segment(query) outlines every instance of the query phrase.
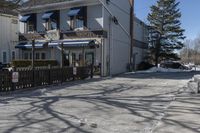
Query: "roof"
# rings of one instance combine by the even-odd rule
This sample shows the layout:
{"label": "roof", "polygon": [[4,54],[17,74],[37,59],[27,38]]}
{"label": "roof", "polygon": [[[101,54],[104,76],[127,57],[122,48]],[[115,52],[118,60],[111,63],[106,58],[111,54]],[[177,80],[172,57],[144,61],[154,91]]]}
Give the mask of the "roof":
{"label": "roof", "polygon": [[4,8],[0,8],[0,14],[6,14],[16,16],[18,16],[18,13],[10,9]]}
{"label": "roof", "polygon": [[74,1],[72,0],[30,0],[26,2],[21,6],[24,7],[35,6],[49,4],[62,2],[69,1]]}

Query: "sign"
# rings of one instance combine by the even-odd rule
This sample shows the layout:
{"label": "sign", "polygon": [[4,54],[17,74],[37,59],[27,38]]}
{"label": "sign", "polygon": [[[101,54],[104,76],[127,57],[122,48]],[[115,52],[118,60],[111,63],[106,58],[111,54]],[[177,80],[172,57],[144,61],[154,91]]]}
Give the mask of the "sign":
{"label": "sign", "polygon": [[77,68],[75,67],[73,67],[73,75],[77,75]]}
{"label": "sign", "polygon": [[12,75],[12,82],[14,83],[18,83],[19,81],[19,73],[17,72],[13,72]]}

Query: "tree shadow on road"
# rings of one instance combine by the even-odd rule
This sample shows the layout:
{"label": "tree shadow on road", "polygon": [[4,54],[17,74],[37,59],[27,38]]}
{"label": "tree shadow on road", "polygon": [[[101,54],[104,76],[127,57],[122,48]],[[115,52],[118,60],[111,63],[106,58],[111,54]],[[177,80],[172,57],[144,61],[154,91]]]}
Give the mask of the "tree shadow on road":
{"label": "tree shadow on road", "polygon": [[[13,115],[7,115],[7,119],[11,124],[4,128],[5,130],[0,131],[3,133],[16,133],[20,131],[24,131],[51,132],[63,133],[67,132],[82,133],[91,133],[99,129],[94,129],[86,127],[80,125],[79,121],[85,116],[96,115],[94,118],[100,118],[102,114],[108,117],[106,119],[112,119],[108,114],[119,115],[125,115],[119,113],[121,109],[121,111],[135,120],[135,123],[143,125],[149,124],[151,128],[159,121],[163,114],[166,108],[170,103],[173,99],[169,94],[177,93],[177,91],[159,94],[144,96],[133,96],[129,93],[133,93],[138,90],[142,90],[144,91],[150,89],[149,86],[141,85],[128,85],[125,83],[105,83],[100,80],[94,80],[93,82],[89,81],[86,83],[82,81],[70,84],[53,88],[48,88],[43,92],[39,90],[28,92],[22,94],[16,95],[9,95],[7,99],[6,97],[0,101],[0,105],[2,105],[2,108],[7,107],[8,111]],[[83,93],[73,93],[67,91],[68,87],[71,92],[73,88],[75,92],[80,88],[88,92]],[[99,89],[93,90],[96,85],[92,84],[95,82],[99,82]],[[64,92],[60,95],[54,93],[58,91]],[[11,105],[20,109],[12,110]],[[124,123],[130,123],[124,119]],[[134,78],[130,75],[130,79],[134,79]],[[3,118],[1,112],[0,119]],[[142,130],[152,130],[148,128]],[[175,124],[183,124],[178,122]]]}
{"label": "tree shadow on road", "polygon": [[129,73],[121,75],[118,77],[129,78],[144,79],[163,79],[178,80],[182,80],[186,79],[186,80],[190,79],[195,75],[200,74],[200,71],[194,71],[192,72],[185,72],[169,73],[171,72],[165,73],[134,73],[136,74]]}

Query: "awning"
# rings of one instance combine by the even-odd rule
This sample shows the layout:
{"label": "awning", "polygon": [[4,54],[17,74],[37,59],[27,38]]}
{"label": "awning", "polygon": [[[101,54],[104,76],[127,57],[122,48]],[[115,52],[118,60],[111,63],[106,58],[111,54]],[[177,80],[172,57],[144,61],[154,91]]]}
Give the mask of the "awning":
{"label": "awning", "polygon": [[63,42],[63,46],[66,47],[89,47],[96,46],[95,41],[96,40],[63,40],[61,41],[53,41],[48,44],[49,47],[56,47],[62,44]]}
{"label": "awning", "polygon": [[75,16],[82,15],[82,8],[74,8],[70,9],[70,11],[68,12],[68,16],[71,17]]}
{"label": "awning", "polygon": [[21,17],[20,20],[20,21],[25,23],[30,20],[31,16],[32,15],[25,15]]}
{"label": "awning", "polygon": [[[15,48],[24,49],[32,49],[32,44],[29,42],[23,42],[19,43],[16,47],[15,45]],[[46,42],[35,42],[35,47],[36,49],[40,49],[44,48],[44,45],[48,43]]]}
{"label": "awning", "polygon": [[43,20],[47,20],[51,18],[54,14],[54,12],[47,12],[43,14],[42,18]]}

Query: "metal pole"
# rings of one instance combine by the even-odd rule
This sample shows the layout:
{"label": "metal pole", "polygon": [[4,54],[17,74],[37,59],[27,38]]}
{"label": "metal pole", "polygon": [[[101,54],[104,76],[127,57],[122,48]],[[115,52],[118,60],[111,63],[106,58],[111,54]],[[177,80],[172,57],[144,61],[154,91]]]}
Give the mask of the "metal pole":
{"label": "metal pole", "polygon": [[64,52],[63,41],[61,44],[61,68],[65,67],[64,66]]}
{"label": "metal pole", "polygon": [[131,46],[130,51],[130,68],[131,66],[130,70],[132,71],[134,66],[133,65],[133,61],[134,63],[133,59],[134,61],[133,54],[134,40],[134,0],[130,0],[130,7],[131,5],[130,10],[130,39],[131,37],[130,41],[131,45],[129,46]]}
{"label": "metal pole", "polygon": [[32,87],[36,86],[35,85],[35,77],[34,73],[35,69],[35,63],[34,65],[35,59],[35,41],[33,38],[32,43]]}
{"label": "metal pole", "polygon": [[61,83],[64,82],[64,73],[63,69],[64,65],[64,52],[63,41],[61,44],[61,70],[62,74],[61,72],[62,78],[61,76],[62,80],[61,78]]}

